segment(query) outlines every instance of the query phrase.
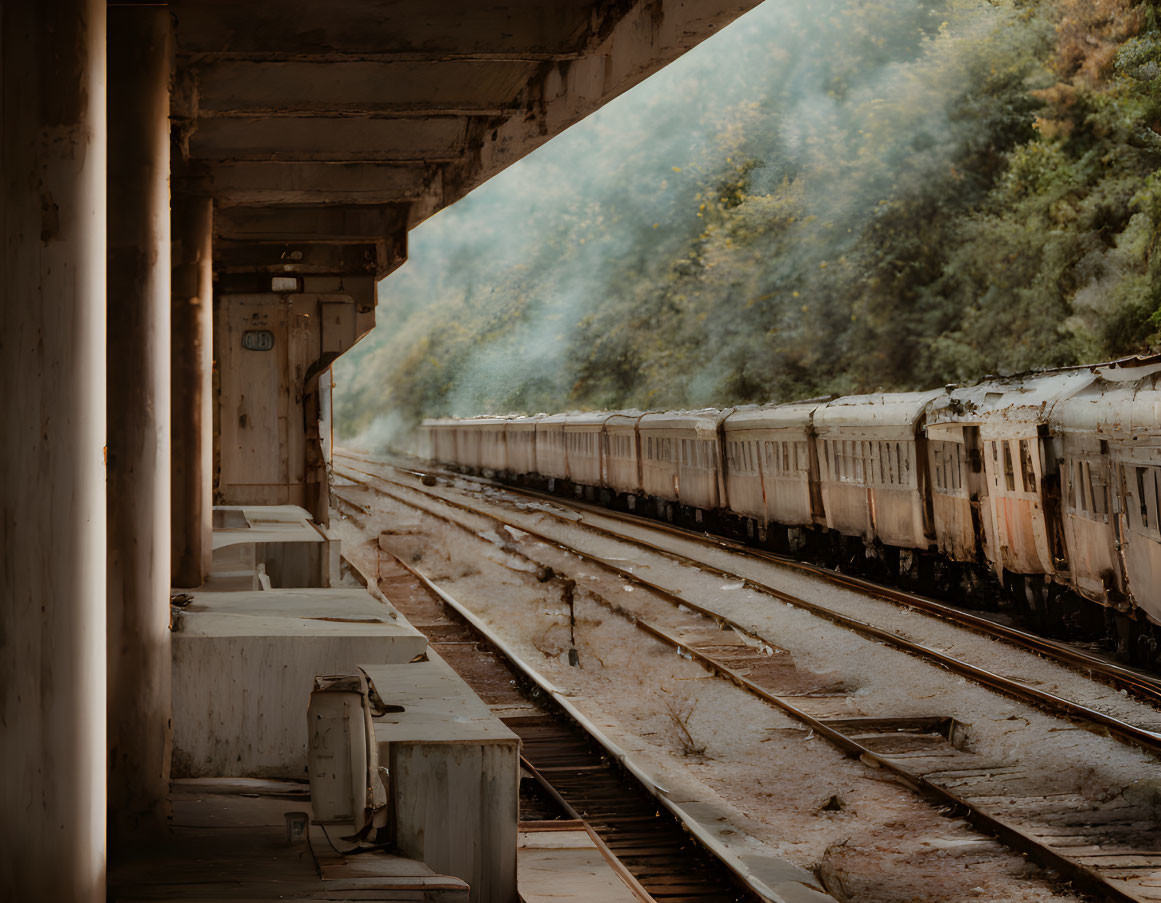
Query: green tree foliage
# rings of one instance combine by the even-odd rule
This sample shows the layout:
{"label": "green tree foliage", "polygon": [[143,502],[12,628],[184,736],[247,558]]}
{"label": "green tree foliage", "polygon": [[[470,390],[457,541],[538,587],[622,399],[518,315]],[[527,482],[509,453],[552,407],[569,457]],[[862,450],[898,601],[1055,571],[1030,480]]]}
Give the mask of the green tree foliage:
{"label": "green tree foliage", "polygon": [[1098,359],[1151,348],[1161,330],[1158,236],[1161,232],[1161,35],[1153,4],[1116,0],[784,0],[766,5],[414,232],[411,262],[381,285],[380,327],[336,366],[336,414],[340,432],[407,429],[424,416],[575,408],[668,407],[786,400],[824,393],[915,388],[1005,372]]}

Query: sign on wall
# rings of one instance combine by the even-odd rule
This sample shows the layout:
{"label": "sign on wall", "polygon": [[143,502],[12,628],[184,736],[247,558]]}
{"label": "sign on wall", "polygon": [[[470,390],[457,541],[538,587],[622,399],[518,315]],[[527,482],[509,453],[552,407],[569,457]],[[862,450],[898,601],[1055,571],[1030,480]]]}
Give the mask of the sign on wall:
{"label": "sign on wall", "polygon": [[269,330],[250,330],[244,332],[242,336],[242,345],[244,349],[255,351],[268,351],[273,349],[274,345],[274,333]]}

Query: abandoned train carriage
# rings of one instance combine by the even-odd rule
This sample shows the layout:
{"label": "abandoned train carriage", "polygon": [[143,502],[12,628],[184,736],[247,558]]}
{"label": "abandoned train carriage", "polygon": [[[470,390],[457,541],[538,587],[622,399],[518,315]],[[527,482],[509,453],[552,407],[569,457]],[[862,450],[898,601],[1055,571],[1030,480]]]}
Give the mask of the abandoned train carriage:
{"label": "abandoned train carriage", "polygon": [[[434,460],[463,467],[519,474],[635,507],[645,501],[662,517],[686,516],[700,524],[708,515],[782,547],[835,548],[816,540],[832,536],[850,560],[851,542],[893,567],[899,556],[897,575],[922,576],[916,562],[944,561],[986,588],[991,573],[1013,597],[1049,620],[1085,598],[1105,606],[1121,635],[1156,658],[1158,630],[1140,623],[1161,621],[1161,356],[985,381],[975,386],[925,392],[882,394],[734,409],[666,412],[610,412],[424,423],[424,445]],[[506,437],[507,467],[481,463],[487,440],[453,436],[489,430]],[[534,436],[535,461],[526,453],[515,463],[516,434]]]}
{"label": "abandoned train carriage", "polygon": [[[730,412],[713,409],[644,414],[638,424],[642,451],[641,490],[645,496],[691,509],[699,520],[703,513],[716,511],[727,507],[723,462],[718,428]],[[662,505],[667,515],[671,513],[671,508]]]}
{"label": "abandoned train carriage", "polygon": [[638,430],[638,425],[643,413],[638,411],[611,412],[604,424],[604,439],[606,446],[604,484],[616,497],[625,501],[628,507],[635,509],[640,490],[642,458]]}
{"label": "abandoned train carriage", "polygon": [[511,477],[522,478],[537,473],[536,446],[536,428],[543,415],[533,416],[515,416],[507,419],[505,425],[507,448],[507,472]]}
{"label": "abandoned train carriage", "polygon": [[[826,524],[819,484],[819,473],[813,417],[820,403],[829,398],[805,402],[744,408],[736,411],[723,422],[723,438],[726,460],[726,493],[731,512],[758,523],[758,534],[766,534],[772,526],[786,529],[786,540],[791,547],[801,547],[803,529]],[[758,464],[755,470],[745,469],[747,442]]]}
{"label": "abandoned train carriage", "polygon": [[1055,408],[1051,422],[1060,479],[1062,526],[1074,586],[1081,595],[1123,611],[1139,610],[1161,623],[1161,498],[1161,388],[1161,366],[1109,368]]}
{"label": "abandoned train carriage", "polygon": [[919,392],[843,397],[819,406],[812,419],[817,436],[820,482],[826,525],[837,533],[894,548],[928,550],[933,536],[929,506],[924,429],[926,407],[942,392]]}

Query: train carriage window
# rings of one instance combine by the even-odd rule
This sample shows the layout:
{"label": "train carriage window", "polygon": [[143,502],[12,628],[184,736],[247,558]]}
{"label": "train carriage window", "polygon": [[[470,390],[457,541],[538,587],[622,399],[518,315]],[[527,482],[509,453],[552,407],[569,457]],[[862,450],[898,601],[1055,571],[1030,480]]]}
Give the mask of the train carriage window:
{"label": "train carriage window", "polygon": [[1094,480],[1091,470],[1086,463],[1086,469],[1088,477],[1092,507],[1092,512],[1103,519],[1107,518],[1109,506],[1108,501],[1108,486],[1099,466]]}
{"label": "train carriage window", "polygon": [[1003,441],[1004,471],[1006,485],[1009,492],[1015,492],[1015,476],[1010,441]]}
{"label": "train carriage window", "polygon": [[933,473],[936,490],[942,491],[946,488],[943,473],[943,456],[942,443],[933,443],[932,457],[933,461]]}
{"label": "train carriage window", "polygon": [[784,441],[780,443],[780,449],[781,455],[778,470],[784,473],[790,471],[789,456],[789,443]]}
{"label": "train carriage window", "polygon": [[1159,523],[1158,518],[1158,500],[1157,467],[1136,467],[1137,500],[1142,527],[1154,534],[1158,532]]}
{"label": "train carriage window", "polygon": [[1032,493],[1037,491],[1036,475],[1031,440],[1026,439],[1020,440],[1019,450],[1023,487],[1024,491]]}
{"label": "train carriage window", "polygon": [[651,460],[653,457],[653,441],[652,437],[647,437],[646,452],[646,457]]}

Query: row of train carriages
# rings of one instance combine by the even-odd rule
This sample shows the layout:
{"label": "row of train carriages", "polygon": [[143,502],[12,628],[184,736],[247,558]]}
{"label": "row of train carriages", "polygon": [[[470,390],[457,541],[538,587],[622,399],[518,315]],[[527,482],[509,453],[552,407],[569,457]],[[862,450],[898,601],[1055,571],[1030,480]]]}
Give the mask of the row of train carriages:
{"label": "row of train carriages", "polygon": [[421,451],[430,460],[456,468],[597,499],[603,503],[750,537],[771,547],[905,584],[1014,605],[1045,628],[1063,635],[1107,630],[1128,657],[1145,662],[1157,660],[1161,613],[1161,355],[982,381],[975,385],[922,392],[871,394],[765,406],[662,412],[619,411],[425,421],[420,430]]}

